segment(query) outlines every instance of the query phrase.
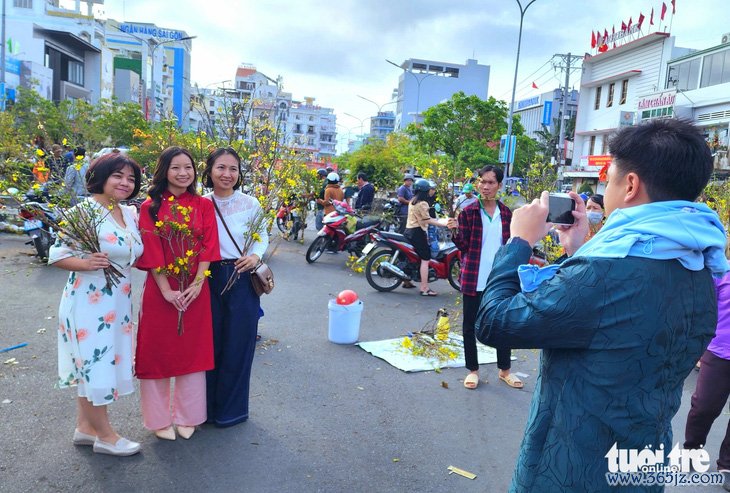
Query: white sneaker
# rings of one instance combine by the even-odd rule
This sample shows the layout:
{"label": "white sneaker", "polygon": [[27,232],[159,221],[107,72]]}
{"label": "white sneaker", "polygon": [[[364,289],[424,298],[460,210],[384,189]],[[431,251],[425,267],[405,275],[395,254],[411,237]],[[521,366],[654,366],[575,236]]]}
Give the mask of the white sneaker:
{"label": "white sneaker", "polygon": [[93,451],[96,453],[118,456],[130,456],[139,452],[141,448],[140,443],[131,441],[121,437],[115,444],[111,444],[102,441],[97,438],[93,446]]}

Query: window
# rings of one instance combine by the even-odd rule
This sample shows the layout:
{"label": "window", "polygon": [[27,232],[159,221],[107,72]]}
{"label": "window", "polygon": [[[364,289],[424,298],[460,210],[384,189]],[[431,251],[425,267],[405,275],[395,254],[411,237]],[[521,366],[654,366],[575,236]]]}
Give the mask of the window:
{"label": "window", "polygon": [[676,87],[679,90],[693,90],[698,88],[698,81],[701,61],[700,57],[695,59],[674,65],[669,67],[666,88],[672,88]]}
{"label": "window", "polygon": [[612,107],[615,89],[615,83],[611,83],[610,82],[608,91],[606,107]]}
{"label": "window", "polygon": [[314,146],[314,140],[313,138],[309,138],[307,142],[308,145],[310,146]]}
{"label": "window", "polygon": [[602,88],[600,86],[596,88],[595,100],[594,105],[594,109],[597,110],[600,108],[600,105]]}
{"label": "window", "polygon": [[702,68],[702,73],[700,87],[706,87],[724,83],[730,82],[730,49],[729,49],[703,57]]}
{"label": "window", "polygon": [[84,64],[74,60],[68,59],[68,72],[67,81],[82,86],[84,85]]}
{"label": "window", "polygon": [[607,155],[608,153],[608,145],[609,139],[608,135],[603,135],[602,138],[601,151],[601,155]]}
{"label": "window", "polygon": [[589,151],[589,155],[594,155],[596,140],[596,136],[594,135],[590,137],[590,144]]}
{"label": "window", "polygon": [[306,133],[310,134],[314,134],[314,127],[313,125],[309,125],[308,128],[308,132]]}
{"label": "window", "polygon": [[214,100],[210,100],[209,102],[209,106],[212,107],[216,106],[215,105],[215,101]]}
{"label": "window", "polygon": [[628,79],[626,79],[622,81],[621,92],[621,96],[620,100],[619,105],[622,105],[626,103],[628,90]]}
{"label": "window", "polygon": [[21,8],[32,9],[33,5],[32,0],[14,0],[12,5],[16,8]]}

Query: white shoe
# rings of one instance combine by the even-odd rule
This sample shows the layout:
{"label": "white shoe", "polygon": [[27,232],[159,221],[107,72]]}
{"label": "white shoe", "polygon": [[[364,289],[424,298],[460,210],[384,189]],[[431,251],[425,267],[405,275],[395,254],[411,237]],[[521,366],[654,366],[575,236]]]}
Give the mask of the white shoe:
{"label": "white shoe", "polygon": [[178,425],[177,428],[177,432],[180,436],[181,438],[188,439],[192,436],[195,431],[196,428],[193,426],[184,426]]}
{"label": "white shoe", "polygon": [[141,448],[140,443],[135,442],[128,440],[125,438],[121,438],[114,444],[110,444],[102,441],[97,438],[94,443],[93,450],[96,453],[118,456],[130,456],[139,452]]}
{"label": "white shoe", "polygon": [[88,446],[94,445],[97,438],[96,436],[87,434],[81,432],[76,428],[73,435],[73,445],[90,445]]}
{"label": "white shoe", "polygon": [[154,434],[160,439],[173,441],[176,439],[175,430],[171,425],[166,428],[154,431]]}

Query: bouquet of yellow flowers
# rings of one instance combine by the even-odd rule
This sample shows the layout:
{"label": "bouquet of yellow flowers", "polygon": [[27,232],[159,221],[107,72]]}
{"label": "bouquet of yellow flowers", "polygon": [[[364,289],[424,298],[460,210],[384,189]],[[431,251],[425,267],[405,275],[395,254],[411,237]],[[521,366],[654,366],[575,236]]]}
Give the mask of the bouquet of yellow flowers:
{"label": "bouquet of yellow flowers", "polygon": [[[154,233],[167,243],[170,251],[176,253],[171,262],[164,266],[155,267],[155,271],[177,281],[179,290],[183,291],[195,283],[203,283],[203,277],[195,278],[191,260],[199,255],[200,250],[196,247],[202,241],[202,237],[194,235],[191,225],[191,215],[193,208],[173,203],[176,197],[172,196],[167,200],[171,202],[171,217],[156,221]],[[178,311],[178,335],[182,335],[184,328],[182,311]],[[210,276],[210,270],[205,270],[205,277]]]}

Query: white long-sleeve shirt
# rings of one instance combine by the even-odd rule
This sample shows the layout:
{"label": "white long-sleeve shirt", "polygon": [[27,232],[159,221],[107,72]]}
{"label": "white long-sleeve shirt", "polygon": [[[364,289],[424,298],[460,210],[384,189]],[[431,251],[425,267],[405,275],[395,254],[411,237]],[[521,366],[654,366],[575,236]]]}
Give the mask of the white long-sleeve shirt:
{"label": "white long-sleeve shirt", "polygon": [[[230,196],[223,198],[218,197],[211,193],[204,195],[209,199],[215,201],[230,231],[239,247],[243,247],[244,235],[249,229],[257,214],[264,215],[258,200],[237,190]],[[235,259],[240,257],[238,250],[231,239],[216,212],[221,259]],[[256,254],[261,260],[268,247],[267,221],[263,220],[258,231],[261,240],[253,243],[248,252],[244,252],[245,255]]]}

